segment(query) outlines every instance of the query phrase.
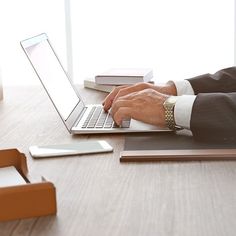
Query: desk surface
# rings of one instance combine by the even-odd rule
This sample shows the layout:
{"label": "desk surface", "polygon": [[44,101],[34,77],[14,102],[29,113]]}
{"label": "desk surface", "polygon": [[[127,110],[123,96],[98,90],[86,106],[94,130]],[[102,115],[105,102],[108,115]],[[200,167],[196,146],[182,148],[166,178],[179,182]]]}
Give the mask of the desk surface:
{"label": "desk surface", "polygon": [[[1,149],[16,147],[27,155],[28,165],[31,174],[38,173],[54,183],[57,189],[57,201],[58,211],[57,216],[52,216],[0,223],[0,235],[32,235],[52,236],[97,235],[107,236],[114,235],[143,235],[156,235],[160,236],[173,235],[185,236],[204,235],[235,235],[236,229],[236,162],[210,162],[134,163],[128,163],[120,164],[119,159],[119,153],[123,149],[124,135],[120,134],[112,135],[81,135],[73,136],[69,134],[56,113],[51,103],[41,87],[15,88],[4,88],[4,101],[0,103],[0,120],[1,140],[0,145]],[[35,144],[40,145],[55,143],[77,142],[86,139],[106,139],[114,148],[114,153],[100,154],[38,160],[33,160],[28,153],[28,147]],[[84,89],[80,89],[85,101],[96,102],[103,99],[106,94]]]}

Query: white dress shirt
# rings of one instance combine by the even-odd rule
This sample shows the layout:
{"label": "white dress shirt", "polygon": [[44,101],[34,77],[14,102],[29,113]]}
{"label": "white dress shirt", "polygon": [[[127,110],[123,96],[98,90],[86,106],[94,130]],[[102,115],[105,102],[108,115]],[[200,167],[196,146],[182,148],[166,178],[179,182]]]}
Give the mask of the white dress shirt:
{"label": "white dress shirt", "polygon": [[175,85],[177,90],[177,94],[178,98],[175,105],[174,112],[174,116],[176,125],[188,129],[190,129],[190,123],[192,111],[193,104],[196,98],[196,95],[194,95],[194,92],[192,87],[188,80],[183,80],[181,81],[173,81],[173,82]]}

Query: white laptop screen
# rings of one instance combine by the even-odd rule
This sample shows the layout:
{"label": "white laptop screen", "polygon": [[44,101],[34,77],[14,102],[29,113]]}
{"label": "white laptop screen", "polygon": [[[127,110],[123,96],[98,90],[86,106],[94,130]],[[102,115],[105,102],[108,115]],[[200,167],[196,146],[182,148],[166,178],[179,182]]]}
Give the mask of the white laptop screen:
{"label": "white laptop screen", "polygon": [[68,120],[67,119],[76,106],[80,101],[80,100],[60,63],[49,42],[45,35],[42,35],[41,40],[37,40],[24,45],[24,48],[32,64],[42,83],[51,99],[64,120]]}

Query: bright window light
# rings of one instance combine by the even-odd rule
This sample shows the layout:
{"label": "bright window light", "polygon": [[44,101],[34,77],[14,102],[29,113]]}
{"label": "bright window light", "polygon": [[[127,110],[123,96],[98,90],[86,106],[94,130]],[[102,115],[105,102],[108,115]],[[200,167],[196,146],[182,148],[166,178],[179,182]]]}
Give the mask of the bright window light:
{"label": "bright window light", "polygon": [[66,66],[66,54],[65,31],[64,6],[64,0],[32,0],[34,1],[26,0],[9,0],[0,2],[0,26],[1,30],[0,45],[0,65],[2,73],[3,86],[8,85],[16,85],[41,84],[35,74],[20,45],[21,40],[43,33],[47,33],[63,64]]}
{"label": "bright window light", "polygon": [[113,67],[153,67],[155,80],[158,82],[164,82],[168,80],[180,80],[204,73],[213,72],[225,67],[232,66],[234,62],[234,1],[214,0],[170,0],[166,1],[154,0],[89,0],[83,1],[71,0],[72,31],[73,35],[74,80],[81,83],[84,78],[89,77]]}
{"label": "bright window light", "polygon": [[[154,0],[88,0],[84,1],[78,0],[71,0],[72,41],[73,53],[74,82],[82,84],[84,79],[114,67],[144,67],[153,68],[155,81],[160,82],[183,79],[204,73],[211,72],[233,65],[234,61],[234,0],[212,0],[170,0],[166,1]],[[64,9],[64,0],[9,0],[0,2],[0,24],[1,28],[0,65],[3,76],[3,85],[13,85],[39,84],[37,77],[20,47],[19,41],[43,32],[47,33],[53,46],[65,68],[67,68]]]}

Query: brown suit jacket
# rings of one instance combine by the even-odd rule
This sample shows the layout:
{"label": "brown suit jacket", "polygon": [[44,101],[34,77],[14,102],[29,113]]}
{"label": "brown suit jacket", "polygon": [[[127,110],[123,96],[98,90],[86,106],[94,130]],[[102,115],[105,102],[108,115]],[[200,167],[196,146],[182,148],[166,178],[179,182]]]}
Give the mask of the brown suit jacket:
{"label": "brown suit jacket", "polygon": [[232,140],[236,142],[236,67],[231,67],[219,71],[214,74],[206,74],[189,79],[188,80],[192,86],[194,91],[197,96],[193,106],[192,114],[190,124],[190,128],[192,132],[194,137],[199,140],[203,140],[224,141]]}

